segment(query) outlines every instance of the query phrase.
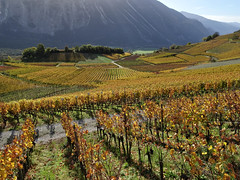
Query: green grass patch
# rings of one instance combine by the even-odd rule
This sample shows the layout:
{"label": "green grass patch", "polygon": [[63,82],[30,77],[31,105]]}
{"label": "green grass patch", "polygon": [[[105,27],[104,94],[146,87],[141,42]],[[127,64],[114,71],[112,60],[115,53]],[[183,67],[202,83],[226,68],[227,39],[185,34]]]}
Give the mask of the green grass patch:
{"label": "green grass patch", "polygon": [[136,60],[122,60],[117,62],[117,64],[118,64],[125,67],[136,66],[144,65],[148,65],[150,64],[144,61],[139,59],[134,59]]}
{"label": "green grass patch", "polygon": [[154,52],[156,50],[136,50],[132,52],[134,53],[132,54],[142,54],[140,55],[145,54],[150,54]]}
{"label": "green grass patch", "polygon": [[112,61],[112,60],[106,57],[99,55],[96,56],[86,57],[86,60],[84,61],[80,61],[76,64],[86,64],[101,63],[111,63]]}
{"label": "green grass patch", "polygon": [[66,150],[64,148],[65,143],[66,145],[66,141],[65,139],[61,139],[59,140],[50,142],[49,144],[37,144],[34,149],[34,151],[31,156],[31,159],[32,165],[30,169],[27,174],[25,179],[46,179],[50,180],[61,179],[65,179],[69,180],[73,179],[77,179],[77,174],[75,170],[74,171],[74,166],[69,166],[68,157],[65,157]]}

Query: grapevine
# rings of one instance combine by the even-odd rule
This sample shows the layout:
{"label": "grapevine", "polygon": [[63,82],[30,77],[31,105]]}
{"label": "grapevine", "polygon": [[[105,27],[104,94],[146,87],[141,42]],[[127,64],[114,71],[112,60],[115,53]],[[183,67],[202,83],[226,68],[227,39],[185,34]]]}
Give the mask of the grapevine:
{"label": "grapevine", "polygon": [[29,164],[28,160],[29,154],[34,145],[34,136],[35,132],[33,123],[31,120],[27,119],[22,127],[22,132],[19,138],[15,138],[11,144],[5,146],[3,150],[0,151],[0,179],[16,179],[18,178],[23,179],[25,173]]}

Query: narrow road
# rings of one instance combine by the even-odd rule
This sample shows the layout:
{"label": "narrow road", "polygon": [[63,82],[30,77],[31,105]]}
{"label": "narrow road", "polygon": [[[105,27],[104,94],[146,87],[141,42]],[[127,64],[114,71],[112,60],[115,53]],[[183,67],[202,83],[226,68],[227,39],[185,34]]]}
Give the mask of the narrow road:
{"label": "narrow road", "polygon": [[240,59],[236,59],[234,60],[222,61],[218,62],[214,62],[205,64],[201,64],[193,66],[188,67],[185,69],[183,70],[190,70],[201,69],[215,67],[223,66],[227,65],[240,64]]}
{"label": "narrow road", "polygon": [[[38,137],[35,142],[38,143],[46,143],[52,140],[59,139],[65,137],[66,137],[64,129],[62,127],[61,123],[54,123],[56,124],[48,125],[43,125],[36,128],[36,132],[38,136]],[[0,132],[0,149],[4,147],[4,145],[11,143],[15,136],[17,136],[22,132],[11,130],[13,131]],[[97,130],[96,125],[96,120],[94,119],[82,119],[84,120],[75,121],[73,121],[83,127],[83,129],[87,130],[90,132],[96,131]]]}
{"label": "narrow road", "polygon": [[119,67],[120,68],[124,68],[124,67],[118,64],[113,61],[112,60],[112,64],[113,64]]}
{"label": "narrow road", "polygon": [[59,66],[63,63],[59,63],[55,66],[57,67],[61,67]]}

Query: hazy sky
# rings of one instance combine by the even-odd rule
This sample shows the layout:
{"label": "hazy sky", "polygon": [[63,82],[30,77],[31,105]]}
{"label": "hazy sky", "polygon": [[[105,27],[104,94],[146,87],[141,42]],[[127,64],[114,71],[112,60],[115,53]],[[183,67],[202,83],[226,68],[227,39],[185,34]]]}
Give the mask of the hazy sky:
{"label": "hazy sky", "polygon": [[225,22],[239,22],[240,24],[240,0],[158,0],[167,6],[178,11],[184,11],[200,15],[208,18]]}

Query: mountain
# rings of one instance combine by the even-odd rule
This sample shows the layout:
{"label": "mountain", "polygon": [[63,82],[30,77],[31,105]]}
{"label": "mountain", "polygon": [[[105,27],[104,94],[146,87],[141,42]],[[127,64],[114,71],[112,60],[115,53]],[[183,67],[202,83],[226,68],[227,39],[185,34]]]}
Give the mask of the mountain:
{"label": "mountain", "polygon": [[240,30],[240,23],[236,22],[232,22],[228,23],[239,28]]}
{"label": "mountain", "polygon": [[198,21],[189,19],[184,16],[180,13],[174,10],[169,8],[157,0],[16,0],[0,0],[0,47],[25,48],[41,42],[48,46],[64,47],[66,45],[72,46],[84,44],[104,45],[116,47],[131,48],[158,48],[164,46],[168,46],[172,44],[184,44],[188,42],[196,42],[201,40],[204,36],[209,35],[209,31]]}
{"label": "mountain", "polygon": [[200,22],[213,33],[215,32],[219,32],[222,35],[232,33],[240,29],[240,24],[238,23],[226,23],[213,20],[208,19],[198,15],[189,13],[187,12],[181,12],[184,16],[191,19],[198,20]]}

